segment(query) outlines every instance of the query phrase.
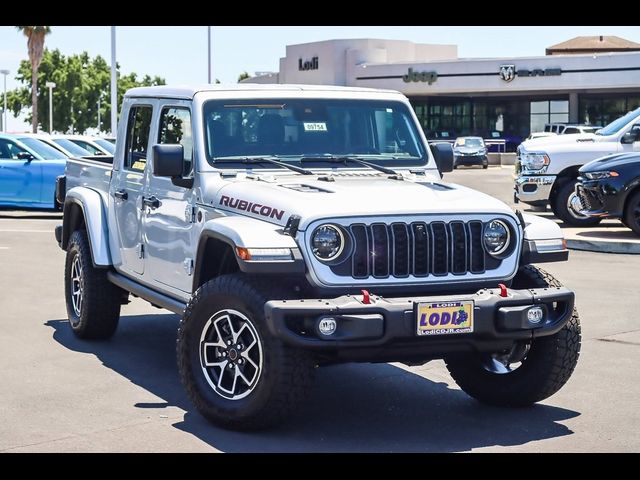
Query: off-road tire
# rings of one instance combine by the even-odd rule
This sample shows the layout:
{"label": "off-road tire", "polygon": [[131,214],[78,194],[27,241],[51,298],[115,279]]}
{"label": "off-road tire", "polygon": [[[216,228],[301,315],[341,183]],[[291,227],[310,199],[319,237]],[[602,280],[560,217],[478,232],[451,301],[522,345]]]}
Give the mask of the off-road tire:
{"label": "off-road tire", "polygon": [[640,209],[640,190],[630,197],[626,203],[624,214],[623,223],[635,233],[640,236],[640,217],[636,217],[636,211]]}
{"label": "off-road tire", "polygon": [[550,203],[554,214],[565,223],[572,226],[581,227],[589,227],[598,225],[602,219],[590,217],[577,218],[570,212],[567,204],[569,198],[575,191],[576,180],[567,180],[558,190]]}
{"label": "off-road tire", "polygon": [[[295,407],[304,400],[313,382],[315,364],[309,354],[284,344],[270,332],[265,322],[264,305],[268,300],[290,298],[286,291],[276,282],[240,274],[228,274],[211,280],[198,288],[187,306],[179,327],[177,339],[177,359],[180,378],[190,398],[202,415],[214,424],[224,428],[239,430],[257,430],[266,428],[281,422],[293,412]],[[215,318],[216,314],[228,308],[241,313],[248,319],[257,332],[262,346],[263,362],[261,373],[254,388],[245,398],[229,399],[216,392],[208,382],[201,363],[201,338],[210,319]]]}
{"label": "off-road tire", "polygon": [[[574,309],[571,319],[560,331],[553,335],[535,338],[523,363],[517,369],[502,374],[491,372],[483,367],[480,354],[473,354],[452,357],[446,360],[447,367],[453,379],[463,391],[483,403],[499,406],[512,406],[516,407],[527,406],[545,399],[557,392],[569,379],[577,363],[581,342],[581,332],[578,312]],[[529,265],[521,268],[514,280],[513,289],[560,287],[560,282],[547,272],[534,266]]]}
{"label": "off-road tire", "polygon": [[[97,268],[93,265],[88,237],[86,230],[75,230],[71,236],[68,244],[65,265],[65,297],[68,316],[71,327],[75,335],[84,339],[106,339],[112,336],[116,331],[119,320],[123,291],[107,280],[107,269]],[[72,296],[72,276],[73,266],[76,258],[81,269],[80,282],[82,286],[82,293],[79,301],[79,316],[74,307]]]}

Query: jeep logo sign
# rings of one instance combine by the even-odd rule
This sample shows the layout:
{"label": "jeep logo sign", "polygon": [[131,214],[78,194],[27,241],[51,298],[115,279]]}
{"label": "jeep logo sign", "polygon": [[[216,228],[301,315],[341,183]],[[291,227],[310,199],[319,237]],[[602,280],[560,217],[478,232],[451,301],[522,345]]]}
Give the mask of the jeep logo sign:
{"label": "jeep logo sign", "polygon": [[409,68],[407,73],[402,78],[405,83],[416,82],[426,82],[430,85],[436,81],[438,77],[437,72],[433,71],[423,71],[421,72],[413,71],[413,68]]}
{"label": "jeep logo sign", "polygon": [[319,59],[316,55],[310,60],[308,60],[303,62],[302,58],[299,59],[299,71],[318,70],[319,66]]}

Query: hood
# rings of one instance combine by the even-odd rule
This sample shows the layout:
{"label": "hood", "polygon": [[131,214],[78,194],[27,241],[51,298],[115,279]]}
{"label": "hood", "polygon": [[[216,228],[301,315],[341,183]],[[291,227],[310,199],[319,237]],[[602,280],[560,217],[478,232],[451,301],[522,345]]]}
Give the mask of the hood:
{"label": "hood", "polygon": [[454,153],[472,154],[480,152],[482,152],[486,149],[483,147],[471,147],[461,146],[459,147],[454,147]]}
{"label": "hood", "polygon": [[581,173],[602,171],[606,171],[629,167],[636,168],[640,167],[640,153],[624,153],[620,154],[610,155],[591,161],[580,168],[579,172]]}
{"label": "hood", "polygon": [[300,229],[304,230],[309,223],[315,220],[325,218],[394,215],[477,213],[500,213],[513,216],[513,211],[504,203],[492,197],[468,188],[440,181],[431,181],[432,177],[416,177],[412,180],[393,180],[381,175],[340,173],[332,177],[336,180],[329,182],[320,180],[316,177],[293,176],[279,177],[266,181],[262,179],[240,179],[231,181],[216,192],[205,192],[206,200],[217,208],[231,213],[242,214],[284,226],[291,215],[301,216]]}
{"label": "hood", "polygon": [[574,145],[577,143],[591,143],[600,141],[604,137],[589,133],[583,133],[579,134],[575,134],[557,135],[544,137],[540,137],[524,141],[521,145],[528,151],[533,151],[536,149],[543,149],[549,145],[564,144],[568,143]]}

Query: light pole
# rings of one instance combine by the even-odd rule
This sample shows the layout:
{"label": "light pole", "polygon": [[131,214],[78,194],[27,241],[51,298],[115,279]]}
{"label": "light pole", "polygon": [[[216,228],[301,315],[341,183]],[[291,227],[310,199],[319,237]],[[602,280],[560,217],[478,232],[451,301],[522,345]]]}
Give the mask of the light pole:
{"label": "light pole", "polygon": [[98,98],[98,102],[97,106],[98,108],[97,112],[98,120],[98,126],[97,124],[98,133],[100,133],[100,122],[101,124],[100,118],[100,114],[101,100],[102,99]]}
{"label": "light pole", "polygon": [[6,80],[7,76],[10,72],[10,71],[6,69],[1,69],[0,73],[4,75],[4,97],[3,118],[3,131],[7,132],[7,97]]}
{"label": "light pole", "polygon": [[51,134],[53,130],[52,129],[52,116],[53,118],[52,111],[52,91],[56,86],[57,85],[53,82],[46,82],[45,86],[49,89],[49,133]]}
{"label": "light pole", "polygon": [[113,137],[117,135],[117,114],[118,110],[117,99],[117,83],[116,60],[116,27],[111,25],[111,129]]}
{"label": "light pole", "polygon": [[212,82],[211,61],[211,26],[207,26],[208,34],[207,50],[208,54],[208,83],[211,84]]}

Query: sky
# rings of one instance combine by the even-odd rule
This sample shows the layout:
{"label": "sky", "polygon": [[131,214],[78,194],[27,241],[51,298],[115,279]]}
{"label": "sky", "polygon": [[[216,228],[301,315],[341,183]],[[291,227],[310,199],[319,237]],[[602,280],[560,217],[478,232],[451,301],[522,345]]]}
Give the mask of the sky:
{"label": "sky", "polygon": [[[408,40],[418,43],[457,44],[459,58],[542,56],[546,47],[580,35],[615,35],[640,43],[640,26],[630,26],[389,26],[212,26],[212,63],[213,77],[224,83],[235,83],[240,72],[277,71],[279,59],[284,56],[286,45],[338,38],[376,38]],[[116,30],[117,60],[125,74],[136,72],[140,78],[144,74],[164,76],[168,84],[207,83],[207,26],[118,26]],[[52,49],[58,48],[66,55],[87,51],[91,56],[100,55],[110,62],[110,26],[52,26],[52,33],[46,37],[45,47]],[[12,26],[0,26],[0,69],[7,69],[11,72],[7,77],[7,90],[20,86],[14,79],[20,60],[27,58],[26,38]],[[8,114],[8,131],[25,131],[29,127],[20,119],[16,119]]]}

